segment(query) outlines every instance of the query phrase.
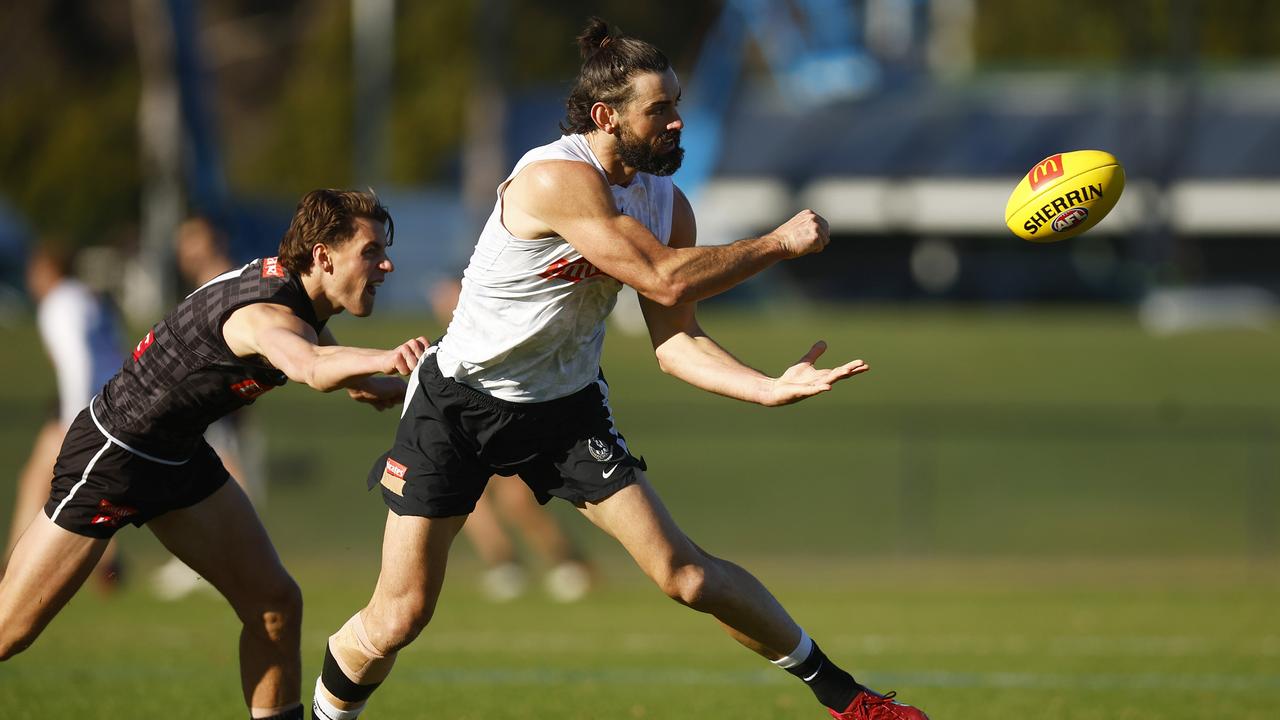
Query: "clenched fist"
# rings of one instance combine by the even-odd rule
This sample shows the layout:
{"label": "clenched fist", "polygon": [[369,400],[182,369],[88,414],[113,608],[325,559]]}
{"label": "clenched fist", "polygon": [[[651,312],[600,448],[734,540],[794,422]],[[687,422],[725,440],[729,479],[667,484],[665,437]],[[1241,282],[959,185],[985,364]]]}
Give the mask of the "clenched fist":
{"label": "clenched fist", "polygon": [[771,233],[783,246],[791,259],[812,253],[821,252],[830,242],[828,222],[823,217],[806,208]]}

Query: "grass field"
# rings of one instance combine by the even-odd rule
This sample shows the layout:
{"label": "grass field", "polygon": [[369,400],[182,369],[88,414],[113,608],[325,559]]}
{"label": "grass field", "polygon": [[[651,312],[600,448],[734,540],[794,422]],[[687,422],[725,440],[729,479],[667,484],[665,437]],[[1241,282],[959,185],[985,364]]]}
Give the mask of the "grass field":
{"label": "grass field", "polygon": [[[1272,379],[1280,352],[1280,330],[1151,337],[1125,311],[1059,310],[1005,312],[785,307],[749,313],[710,306],[703,326],[746,361],[775,372],[820,337],[829,341],[832,362],[864,356],[874,370],[820,399],[789,408],[761,409],[706,395],[659,374],[644,339],[611,336],[605,362],[619,424],[675,516],[700,544],[755,571],[832,656],[869,684],[898,692],[939,719],[1280,717],[1280,576],[1276,520],[1280,504],[1280,386]],[[603,575],[601,590],[575,606],[557,605],[535,594],[503,606],[487,604],[476,590],[478,562],[460,542],[437,617],[420,640],[404,652],[365,718],[824,718],[803,686],[726,640],[712,621],[675,605],[648,586],[626,557],[564,507],[555,507],[589,548]],[[154,600],[142,581],[164,554],[146,531],[122,532],[135,581],[112,598],[82,592],[29,651],[0,667],[0,718],[156,717],[221,718],[242,716],[235,668],[235,618],[220,600],[202,594],[173,604]],[[289,386],[268,395],[253,412],[267,435],[271,493],[263,518],[305,593],[304,685],[315,681],[325,637],[366,600],[374,581],[384,507],[362,484],[369,462],[390,443],[396,417]],[[15,349],[35,346],[34,331],[26,326],[6,329],[0,367],[11,381],[1,400],[0,458],[15,474],[51,390],[50,371]],[[437,328],[394,319],[357,323],[334,323],[343,341],[379,345]]]}

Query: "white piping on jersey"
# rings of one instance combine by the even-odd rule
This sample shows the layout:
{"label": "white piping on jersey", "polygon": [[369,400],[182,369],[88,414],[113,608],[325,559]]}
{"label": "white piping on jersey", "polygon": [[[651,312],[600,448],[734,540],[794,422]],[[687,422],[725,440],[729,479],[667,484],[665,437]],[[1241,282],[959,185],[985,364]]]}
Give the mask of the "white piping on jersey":
{"label": "white piping on jersey", "polygon": [[200,291],[214,284],[238,277],[254,263],[250,262],[239,268],[227,271],[211,279],[190,293],[187,297],[188,298]]}
{"label": "white piping on jersey", "polygon": [[151,455],[136,449],[116,438],[108,432],[98,420],[94,411],[93,405],[98,396],[96,394],[90,401],[89,408],[92,420],[99,431],[111,443],[115,444],[129,452],[150,461],[166,465],[174,466],[178,466],[186,464],[191,459],[189,458],[179,461],[162,459]]}
{"label": "white piping on jersey", "polygon": [[93,457],[87,465],[79,482],[74,485],[67,495],[59,504],[50,518],[51,522],[56,520],[61,511],[79,489],[86,483],[90,472],[98,460],[106,450],[113,444],[108,440]]}

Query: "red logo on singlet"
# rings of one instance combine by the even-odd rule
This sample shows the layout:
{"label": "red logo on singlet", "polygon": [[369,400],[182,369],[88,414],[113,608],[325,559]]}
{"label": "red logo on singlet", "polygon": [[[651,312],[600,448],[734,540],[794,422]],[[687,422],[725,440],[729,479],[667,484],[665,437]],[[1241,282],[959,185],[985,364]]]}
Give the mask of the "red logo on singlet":
{"label": "red logo on singlet", "polygon": [[261,395],[270,390],[274,386],[262,386],[255,380],[251,378],[234,384],[230,386],[231,390],[244,399],[253,399]]}
{"label": "red logo on singlet", "polygon": [[149,331],[145,337],[137,344],[132,354],[133,359],[137,361],[142,354],[148,349],[155,340],[154,331]]}
{"label": "red logo on singlet", "polygon": [[124,520],[138,513],[136,508],[115,505],[102,498],[97,505],[97,513],[90,521],[90,525],[108,525],[112,527],[119,527]]}
{"label": "red logo on singlet", "polygon": [[573,261],[561,259],[554,262],[538,275],[547,279],[562,279],[574,283],[600,276],[606,275],[584,257]]}
{"label": "red logo on singlet", "polygon": [[403,480],[407,470],[406,466],[388,457],[385,472],[399,479]]}
{"label": "red logo on singlet", "polygon": [[266,278],[271,277],[282,278],[286,277],[286,270],[279,262],[278,257],[271,257],[262,259],[262,266],[261,277]]}

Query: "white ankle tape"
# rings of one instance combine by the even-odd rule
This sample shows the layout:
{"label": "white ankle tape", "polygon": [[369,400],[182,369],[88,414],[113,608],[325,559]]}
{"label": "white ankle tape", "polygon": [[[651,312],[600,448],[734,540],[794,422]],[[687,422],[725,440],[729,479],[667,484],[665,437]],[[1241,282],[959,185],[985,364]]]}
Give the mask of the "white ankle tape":
{"label": "white ankle tape", "polygon": [[800,640],[796,648],[788,655],[772,661],[776,665],[782,668],[786,669],[797,666],[806,661],[812,652],[814,644],[811,639],[802,628]]}

